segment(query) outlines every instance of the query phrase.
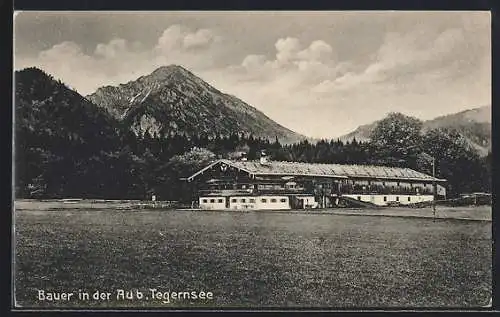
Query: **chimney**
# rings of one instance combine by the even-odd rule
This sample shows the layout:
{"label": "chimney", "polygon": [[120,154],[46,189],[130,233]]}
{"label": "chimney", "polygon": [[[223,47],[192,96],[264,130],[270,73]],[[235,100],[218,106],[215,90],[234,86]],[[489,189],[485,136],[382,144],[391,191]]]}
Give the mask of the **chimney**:
{"label": "chimney", "polygon": [[260,162],[260,164],[266,164],[267,162],[267,157],[265,151],[261,151]]}

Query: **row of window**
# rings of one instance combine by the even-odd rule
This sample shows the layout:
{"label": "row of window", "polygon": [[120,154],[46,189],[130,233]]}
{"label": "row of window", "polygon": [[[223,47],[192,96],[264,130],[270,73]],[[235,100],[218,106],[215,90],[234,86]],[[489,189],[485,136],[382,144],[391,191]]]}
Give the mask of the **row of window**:
{"label": "row of window", "polygon": [[[240,199],[241,204],[242,203],[246,203],[246,199],[245,198],[241,198],[243,199]],[[249,199],[249,203],[255,203],[255,199]],[[233,203],[237,203],[237,199],[231,199],[232,204]]]}
{"label": "row of window", "polygon": [[385,185],[401,187],[399,186],[408,187],[415,186],[419,187],[420,186],[424,187],[426,186],[430,186],[433,184],[427,183],[414,183],[402,182],[404,183],[396,182],[387,182],[381,181],[383,182],[377,181],[359,181],[351,180],[346,182],[348,183],[346,184],[355,185],[360,185],[360,186],[364,185],[387,186]]}
{"label": "row of window", "polygon": [[[202,199],[203,204],[204,203],[208,203],[206,202],[210,201],[210,203],[215,203],[216,200],[214,199],[209,199],[211,200],[206,199]],[[219,203],[223,203],[224,202],[223,199],[217,199],[218,204]]]}
{"label": "row of window", "polygon": [[[272,203],[277,203],[277,199],[275,198],[271,198],[270,201]],[[261,203],[267,203],[267,199],[263,198],[261,199]],[[280,202],[284,203],[288,201],[284,198],[282,198],[281,197]],[[246,199],[244,198],[243,198],[239,200],[242,203],[246,203]],[[251,199],[253,198],[249,199],[249,203],[255,203],[255,199]],[[234,198],[230,201],[233,203],[237,203],[237,199],[234,199]]]}
{"label": "row of window", "polygon": [[[383,199],[384,202],[388,201],[387,200],[387,196],[384,196]],[[400,201],[400,200],[399,196],[396,196],[396,201]],[[409,203],[411,201],[411,197],[409,197],[407,199]],[[358,196],[357,199],[360,200],[361,200],[361,196]]]}
{"label": "row of window", "polygon": [[[206,203],[210,202],[211,203],[215,203],[216,201],[216,199],[202,199],[202,203]],[[247,203],[246,198],[242,198],[238,200],[240,201],[242,203]],[[255,199],[253,198],[251,198],[247,200],[250,203],[255,203]],[[281,197],[280,202],[285,203],[287,202],[287,199]],[[269,200],[272,203],[277,203],[277,199],[273,198]],[[234,198],[230,200],[232,203],[236,203],[239,201],[236,199]],[[222,203],[225,201],[222,199],[217,199],[217,203]],[[261,200],[262,203],[267,203],[267,199],[263,198]]]}

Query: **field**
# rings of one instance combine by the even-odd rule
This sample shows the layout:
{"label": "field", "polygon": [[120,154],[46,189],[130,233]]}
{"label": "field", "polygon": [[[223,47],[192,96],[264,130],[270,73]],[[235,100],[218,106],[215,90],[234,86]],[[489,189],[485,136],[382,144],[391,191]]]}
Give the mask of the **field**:
{"label": "field", "polygon": [[[491,222],[450,219],[433,219],[413,217],[391,217],[376,215],[357,215],[251,212],[212,212],[177,210],[122,210],[106,208],[71,208],[51,210],[20,209],[15,211],[15,294],[17,307],[176,307],[230,307],[234,308],[311,307],[335,308],[372,307],[477,307],[488,304],[491,295]],[[91,296],[97,290],[111,293],[109,300],[96,300],[42,301],[37,298],[39,288],[48,292],[88,292]],[[173,299],[166,301],[151,298],[150,287],[162,292],[213,292],[213,299]],[[141,299],[116,299],[116,289],[139,289],[145,296]]]}

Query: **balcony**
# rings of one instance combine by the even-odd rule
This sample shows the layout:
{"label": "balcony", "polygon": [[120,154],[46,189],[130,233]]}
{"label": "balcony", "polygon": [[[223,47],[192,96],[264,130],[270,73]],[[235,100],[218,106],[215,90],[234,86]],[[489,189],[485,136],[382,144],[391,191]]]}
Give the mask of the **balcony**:
{"label": "balcony", "polygon": [[432,195],[434,190],[426,188],[418,188],[393,187],[395,188],[385,187],[365,187],[365,188],[354,186],[356,187],[343,187],[340,192],[343,194],[363,194],[367,195],[374,194],[402,195]]}
{"label": "balcony", "polygon": [[309,192],[306,189],[302,188],[273,188],[267,189],[264,188],[256,190],[257,195],[258,194],[279,194],[283,195],[294,194],[304,194]]}
{"label": "balcony", "polygon": [[[249,188],[251,185],[245,185],[247,188],[225,188],[227,189],[219,188],[210,189],[204,188],[198,191],[201,196],[222,196],[245,195],[283,195],[306,194],[324,195],[326,196],[335,195],[339,192],[337,188],[323,188],[306,186],[306,188],[302,187],[285,187],[277,185],[260,185],[256,188]],[[375,185],[367,186],[353,185],[355,186],[343,186],[339,189],[341,194],[380,195],[433,195],[433,189],[420,187],[416,188],[404,187],[397,187],[379,186]]]}
{"label": "balcony", "polygon": [[199,190],[199,194],[203,196],[208,196],[206,195],[215,196],[222,196],[243,195],[258,195],[265,194],[263,195],[276,194],[280,195],[297,194],[302,194],[309,193],[303,188],[262,188],[260,189],[205,189]]}
{"label": "balcony", "polygon": [[200,197],[201,196],[223,196],[242,195],[252,195],[256,192],[252,189],[201,189],[203,190],[199,190]]}

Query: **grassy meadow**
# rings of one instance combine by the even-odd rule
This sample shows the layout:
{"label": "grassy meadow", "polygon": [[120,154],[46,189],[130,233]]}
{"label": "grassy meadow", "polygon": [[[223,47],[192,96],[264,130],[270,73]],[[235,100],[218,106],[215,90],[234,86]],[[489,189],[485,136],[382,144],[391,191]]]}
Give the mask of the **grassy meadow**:
{"label": "grassy meadow", "polygon": [[[175,210],[68,209],[53,210],[22,209],[14,211],[15,233],[15,297],[17,307],[76,307],[85,308],[108,307],[150,307],[173,308],[185,307],[242,308],[304,307],[317,308],[404,307],[467,308],[487,305],[491,295],[491,221],[483,221],[354,215],[254,212],[214,212]],[[42,301],[38,299],[39,288],[49,292],[87,292],[91,295],[97,290],[112,293],[109,300]],[[150,287],[162,292],[213,292],[213,299],[174,299],[167,301],[150,298]],[[143,291],[143,299],[116,299],[116,289]]]}

